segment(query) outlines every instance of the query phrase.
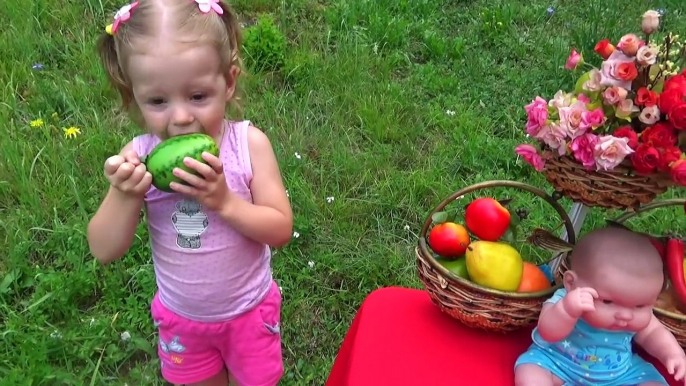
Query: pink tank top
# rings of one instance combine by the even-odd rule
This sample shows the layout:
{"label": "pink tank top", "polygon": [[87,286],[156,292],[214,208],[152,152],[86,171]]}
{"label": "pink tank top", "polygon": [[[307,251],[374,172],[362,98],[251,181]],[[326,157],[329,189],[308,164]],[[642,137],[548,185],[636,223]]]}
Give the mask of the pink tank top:
{"label": "pink tank top", "polygon": [[[145,206],[148,222],[153,260],[160,300],[164,306],[181,316],[198,321],[220,321],[230,319],[251,309],[258,304],[269,291],[272,280],[270,263],[271,255],[269,246],[251,240],[229,226],[218,214],[204,210],[200,204],[177,193],[162,192],[152,186],[145,196]],[[252,203],[250,188],[252,173],[247,141],[248,121],[237,122],[226,122],[226,127],[220,146],[220,158],[223,163],[226,180],[230,190]],[[139,156],[147,155],[161,140],[150,133],[133,138],[133,147]]]}

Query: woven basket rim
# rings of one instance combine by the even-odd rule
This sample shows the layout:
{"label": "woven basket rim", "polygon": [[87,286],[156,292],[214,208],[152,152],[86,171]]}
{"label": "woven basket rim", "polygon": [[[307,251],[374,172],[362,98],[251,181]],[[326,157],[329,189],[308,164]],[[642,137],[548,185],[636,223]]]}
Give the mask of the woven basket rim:
{"label": "woven basket rim", "polygon": [[[647,175],[641,175],[635,174],[635,170],[631,165],[629,161],[625,159],[624,161],[611,170],[588,170],[570,155],[555,155],[545,159],[547,164],[553,164],[561,168],[568,168],[573,167],[578,170],[583,170],[589,181],[593,180],[592,175],[597,174],[607,177],[616,178],[618,182],[631,183],[640,181],[644,184],[649,183],[655,187],[666,188],[678,186],[671,178],[669,173],[660,171]],[[546,173],[557,173],[555,171],[545,167]]]}
{"label": "woven basket rim", "polygon": [[686,316],[685,314],[677,313],[661,308],[657,307],[653,307],[653,311],[659,314],[664,317],[668,317],[679,321],[686,321]]}
{"label": "woven basket rim", "polygon": [[503,298],[516,299],[533,299],[552,294],[559,289],[562,288],[562,283],[558,283],[543,291],[529,292],[516,292],[502,291],[482,286],[476,283],[458,276],[448,270],[434,259],[433,256],[426,256],[423,252],[421,247],[415,247],[415,252],[418,258],[427,263],[443,277],[446,281],[466,287],[483,294],[486,294]]}

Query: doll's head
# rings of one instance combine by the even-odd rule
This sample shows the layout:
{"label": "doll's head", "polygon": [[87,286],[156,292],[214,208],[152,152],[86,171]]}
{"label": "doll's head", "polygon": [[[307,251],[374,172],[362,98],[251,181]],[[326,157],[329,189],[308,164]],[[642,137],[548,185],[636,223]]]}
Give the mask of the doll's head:
{"label": "doll's head", "polygon": [[662,259],[654,247],[646,237],[627,230],[615,227],[609,227],[591,231],[579,240],[571,256],[571,269],[564,274],[564,285],[567,291],[580,287],[591,287],[597,291],[598,297],[595,301],[595,311],[585,312],[581,318],[594,327],[609,330],[639,331],[646,327],[651,319],[653,306],[662,290],[664,282],[664,275]]}
{"label": "doll's head", "polygon": [[233,10],[226,4],[218,0],[140,0],[122,8],[101,38],[98,47],[101,60],[109,80],[121,96],[123,108],[129,111],[136,122],[163,139],[177,135],[202,132],[217,138],[221,130],[227,104],[236,102],[236,83],[241,70],[240,48],[241,40],[240,26]]}

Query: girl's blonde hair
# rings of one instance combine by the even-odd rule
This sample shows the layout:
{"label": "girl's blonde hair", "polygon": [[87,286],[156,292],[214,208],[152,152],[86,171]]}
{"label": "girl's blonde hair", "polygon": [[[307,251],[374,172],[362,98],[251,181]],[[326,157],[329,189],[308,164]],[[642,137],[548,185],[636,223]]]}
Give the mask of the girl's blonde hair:
{"label": "girl's blonde hair", "polygon": [[[242,38],[240,24],[233,9],[221,0],[217,2],[223,11],[221,15],[213,11],[202,13],[194,0],[139,0],[136,8],[132,10],[130,18],[119,24],[115,33],[104,32],[100,37],[97,44],[98,52],[107,77],[120,96],[123,109],[130,112],[135,106],[133,92],[126,65],[128,57],[134,48],[134,42],[153,37],[164,28],[173,28],[182,41],[187,42],[194,38],[201,42],[212,44],[220,54],[222,69],[226,77],[235,84],[234,96],[229,103],[240,109],[237,79],[229,79],[235,66],[238,70],[236,78],[242,73],[243,67],[240,52]],[[141,125],[140,119],[134,119]]]}

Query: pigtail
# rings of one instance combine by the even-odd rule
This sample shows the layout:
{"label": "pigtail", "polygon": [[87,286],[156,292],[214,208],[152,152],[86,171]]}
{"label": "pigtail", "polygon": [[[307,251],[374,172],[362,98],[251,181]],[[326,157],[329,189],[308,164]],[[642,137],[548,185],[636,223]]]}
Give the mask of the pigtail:
{"label": "pigtail", "polygon": [[227,34],[232,51],[230,61],[231,65],[236,65],[242,69],[242,64],[240,52],[242,45],[242,37],[241,26],[238,20],[236,13],[231,6],[221,0],[219,3],[223,10],[223,14],[220,16],[226,28]]}
{"label": "pigtail", "polygon": [[218,1],[223,11],[220,17],[226,29],[227,36],[231,49],[230,57],[225,59],[229,62],[227,68],[235,67],[237,71],[234,78],[235,86],[234,96],[229,104],[242,112],[241,104],[242,90],[239,86],[239,80],[243,74],[245,76],[241,52],[242,46],[242,35],[241,26],[236,13],[230,5],[223,1]]}
{"label": "pigtail", "polygon": [[128,110],[130,104],[133,100],[133,95],[132,90],[127,82],[120,64],[116,46],[115,37],[108,33],[103,33],[100,37],[97,44],[98,52],[101,62],[108,79],[113,87],[117,90],[121,97],[122,101],[122,105],[125,110]]}

